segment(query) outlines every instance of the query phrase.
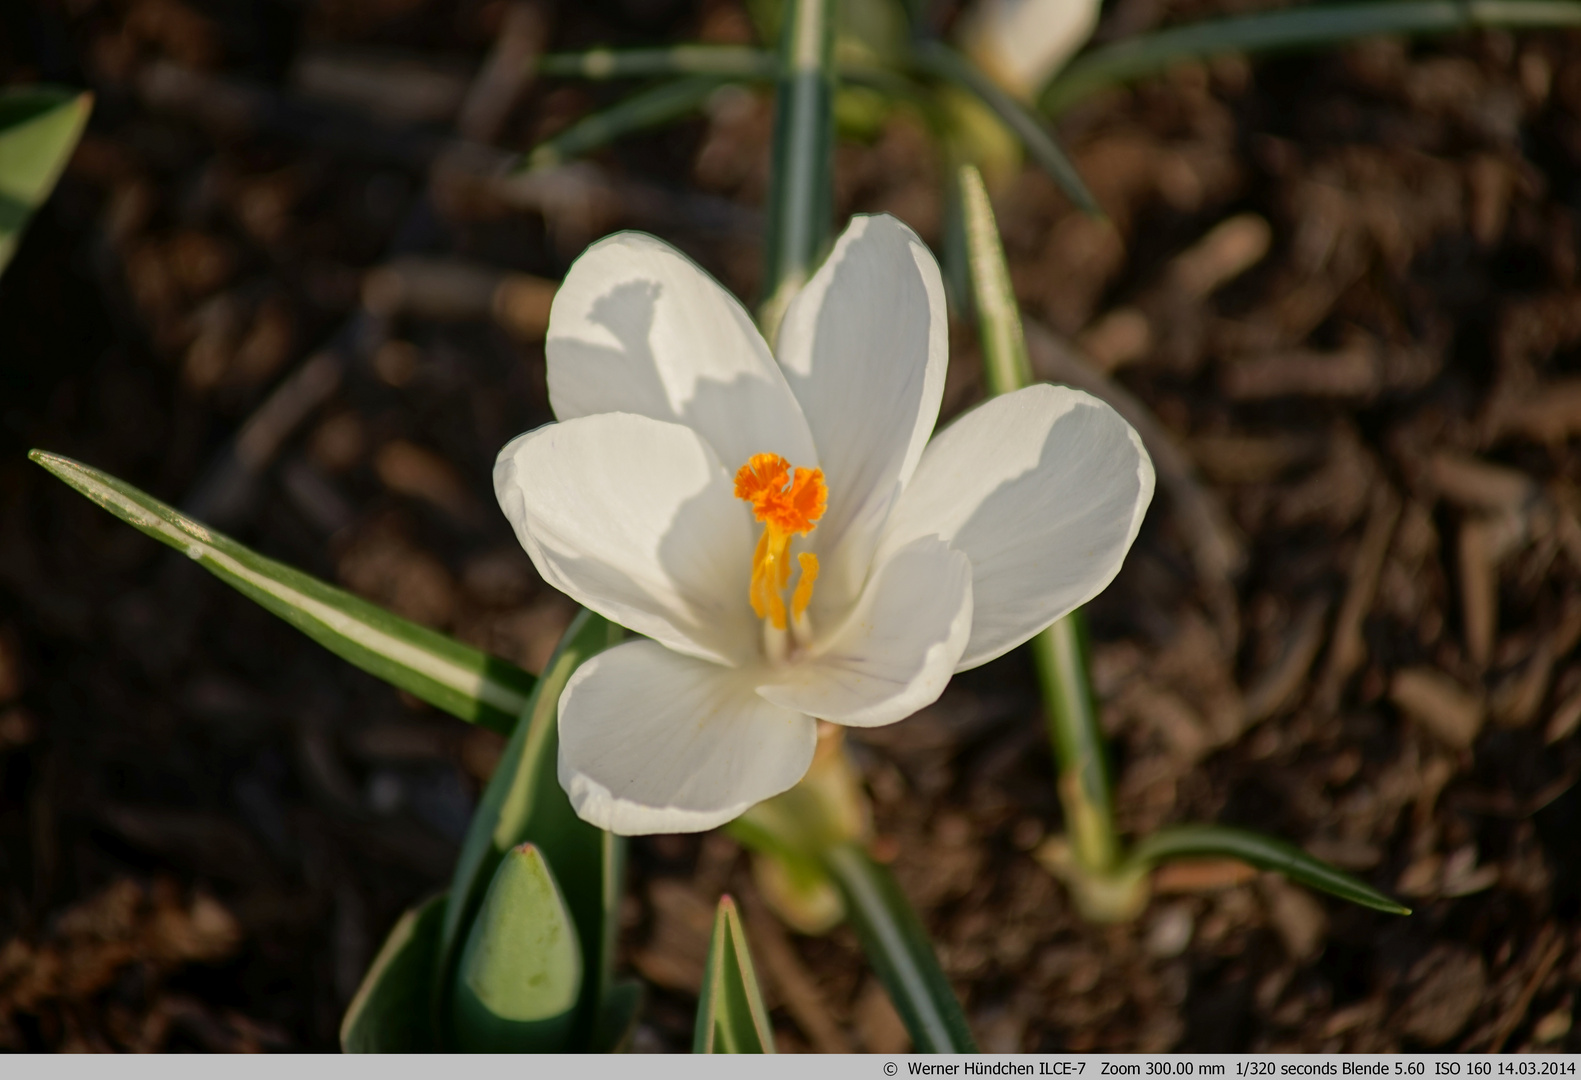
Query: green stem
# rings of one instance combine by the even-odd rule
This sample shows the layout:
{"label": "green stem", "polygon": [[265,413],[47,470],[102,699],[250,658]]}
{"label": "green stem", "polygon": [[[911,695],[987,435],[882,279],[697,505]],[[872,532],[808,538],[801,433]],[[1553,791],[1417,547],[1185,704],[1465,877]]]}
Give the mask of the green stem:
{"label": "green stem", "polygon": [[833,65],[833,0],[791,0],[782,32],[780,75],[777,88],[762,311],[759,320],[770,344],[775,340],[779,321],[793,296],[806,283],[830,236],[832,212],[833,100],[835,85]]}
{"label": "green stem", "polygon": [[977,1049],[961,1007],[937,959],[926,932],[890,872],[855,844],[844,843],[825,850],[821,858],[843,894],[851,922],[869,959],[912,1037],[915,1051],[926,1053],[970,1053]]}

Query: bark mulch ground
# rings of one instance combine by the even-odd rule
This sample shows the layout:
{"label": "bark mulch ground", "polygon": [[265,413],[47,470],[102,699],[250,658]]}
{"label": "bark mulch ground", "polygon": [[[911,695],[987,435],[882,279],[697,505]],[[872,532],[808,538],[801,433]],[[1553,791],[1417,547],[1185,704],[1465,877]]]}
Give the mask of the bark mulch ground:
{"label": "bark mulch ground", "polygon": [[[1021,654],[965,675],[918,717],[852,740],[879,822],[877,845],[926,919],[985,1050],[1581,1049],[1572,1019],[1581,968],[1581,296],[1581,35],[1475,33],[1427,43],[1371,42],[1315,56],[1215,63],[1079,106],[1060,129],[1112,224],[1079,216],[1037,172],[1004,178],[997,201],[1039,373],[1128,399],[1155,440],[1161,490],[1123,574],[1089,612],[1125,830],[1206,819],[1268,829],[1406,899],[1417,914],[1388,918],[1222,865],[1171,868],[1137,922],[1108,928],[1082,923],[1037,856],[1061,825],[1035,683]],[[474,78],[487,56],[606,43],[748,39],[747,16],[731,0],[621,0],[549,6],[491,0],[80,0],[6,7],[0,72],[91,86],[98,100],[88,137],[0,286],[0,1044],[11,1049],[328,1049],[363,970],[401,909],[442,886],[500,743],[355,672],[195,568],[79,498],[21,457],[37,445],[107,468],[272,555],[536,669],[572,611],[538,580],[491,501],[490,465],[507,438],[547,419],[541,334],[547,286],[590,239],[625,226],[665,235],[747,297],[755,290],[771,104],[747,92],[720,94],[701,117],[625,141],[554,180],[490,181],[490,147],[521,149],[613,97],[615,88]],[[737,845],[711,834],[635,841],[624,949],[650,989],[637,1049],[686,1049],[713,901],[726,888],[743,899],[782,1048],[900,1050],[907,1039],[848,931],[805,939],[767,915]],[[890,210],[939,241],[940,177],[922,129],[891,115],[839,149],[839,211]],[[1110,33],[1252,5],[1118,0],[1106,15]],[[974,343],[958,328],[945,410],[980,398]]]}

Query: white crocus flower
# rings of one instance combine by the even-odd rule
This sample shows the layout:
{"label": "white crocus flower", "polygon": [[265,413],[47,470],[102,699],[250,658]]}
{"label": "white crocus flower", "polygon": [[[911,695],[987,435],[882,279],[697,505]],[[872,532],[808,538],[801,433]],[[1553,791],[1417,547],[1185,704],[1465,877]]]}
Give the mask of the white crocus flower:
{"label": "white crocus flower", "polygon": [[554,300],[546,345],[550,402],[559,421],[520,436],[501,451],[494,475],[499,501],[543,579],[592,610],[644,636],[591,658],[572,678],[559,700],[560,780],[583,819],[621,834],[697,831],[720,825],[799,781],[814,755],[815,717],[852,727],[890,724],[937,700],[952,674],[1002,655],[1103,589],[1118,571],[1153,493],[1154,473],[1137,435],[1110,407],[1078,391],[1042,384],[986,402],[929,441],[939,410],[947,357],[946,305],[938,265],[913,232],[889,216],[857,217],[782,320],[778,363],[741,304],[683,255],[651,236],[623,232],[596,243],[575,262]]}
{"label": "white crocus flower", "polygon": [[979,0],[962,21],[961,42],[968,55],[1006,90],[1030,101],[1038,92],[1090,38],[1099,20],[1101,0]]}

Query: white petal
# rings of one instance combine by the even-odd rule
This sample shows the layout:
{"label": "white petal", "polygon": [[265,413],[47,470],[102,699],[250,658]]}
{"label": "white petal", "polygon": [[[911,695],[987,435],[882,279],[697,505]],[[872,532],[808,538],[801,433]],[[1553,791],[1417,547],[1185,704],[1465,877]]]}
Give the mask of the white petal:
{"label": "white petal", "polygon": [[700,831],[727,823],[755,804],[795,785],[810,767],[817,731],[811,717],[773,705],[754,694],[750,675],[672,653],[654,642],[635,640],[598,655],[578,669],[561,696],[559,707],[559,778],[579,816],[593,824],[623,835]]}
{"label": "white petal", "polygon": [[814,610],[826,617],[854,599],[870,567],[873,551],[896,494],[914,471],[939,410],[948,355],[947,313],[942,279],[932,254],[908,227],[888,215],[854,217],[823,266],[790,305],[779,332],[777,355],[812,431],[829,488],[828,508],[810,542],[824,563]]}
{"label": "white petal", "polygon": [[693,429],[622,412],[550,424],[518,437],[500,452],[494,476],[497,498],[535,566],[548,583],[599,614],[687,654],[727,663],[755,653],[760,630],[748,601],[753,535],[748,505],[734,498],[731,478],[710,447]]}
{"label": "white petal", "polygon": [[847,621],[816,646],[812,656],[771,671],[757,692],[771,702],[844,725],[870,727],[897,722],[938,699],[953,673],[972,629],[971,565],[966,557],[935,538],[920,538],[896,551],[877,568]]}
{"label": "white petal", "polygon": [[691,426],[706,438],[729,470],[738,469],[753,453],[774,452],[801,466],[816,467],[816,452],[804,418],[759,332],[739,302],[689,259],[665,243],[642,233],[624,232],[603,239],[586,250],[571,267],[553,302],[546,342],[549,395],[556,416],[562,420],[608,412],[627,412]]}
{"label": "white petal", "polygon": [[1065,65],[1067,60],[1090,38],[1099,21],[1100,0],[978,0],[962,20],[961,35],[966,51],[986,72],[1010,92],[1029,100]]}
{"label": "white petal", "polygon": [[1037,385],[989,401],[952,424],[934,439],[898,504],[883,543],[888,551],[921,536],[936,535],[971,559],[974,621],[970,640],[958,665],[962,671],[1005,653],[1103,590],[1117,573],[1139,529],[1154,489],[1154,468],[1137,434],[1111,407],[1086,393],[1064,387]]}

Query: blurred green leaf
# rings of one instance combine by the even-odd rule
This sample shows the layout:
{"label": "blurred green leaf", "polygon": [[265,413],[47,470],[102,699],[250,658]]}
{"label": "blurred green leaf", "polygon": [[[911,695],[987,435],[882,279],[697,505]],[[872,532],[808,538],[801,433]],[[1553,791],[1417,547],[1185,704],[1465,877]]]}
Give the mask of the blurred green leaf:
{"label": "blurred green leaf", "polygon": [[733,899],[727,895],[721,898],[716,913],[699,1001],[694,1036],[693,1053],[715,1054],[775,1053],[772,1029],[758,984],[744,932]]}
{"label": "blurred green leaf", "polygon": [[575,670],[585,660],[620,640],[622,629],[597,615],[583,610],[571,624],[537,684],[476,809],[454,873],[441,934],[441,971],[449,971],[464,934],[482,903],[484,893],[506,853],[526,841],[535,844],[551,864],[573,916],[580,941],[580,954],[596,966],[587,983],[584,1037],[589,1037],[597,1009],[591,1000],[604,991],[613,961],[613,931],[618,922],[619,882],[624,842],[579,819],[557,779],[559,697]]}
{"label": "blurred green leaf", "polygon": [[683,44],[669,47],[621,50],[599,48],[580,53],[547,54],[538,62],[537,73],[547,76],[578,77],[594,80],[690,76],[708,76],[746,80],[770,80],[777,74],[777,63],[772,52],[747,46]]}
{"label": "blurred green leaf", "polygon": [[1232,52],[1254,53],[1318,48],[1369,36],[1439,33],[1477,27],[1581,26],[1581,4],[1571,0],[1388,0],[1381,2],[1306,5],[1280,10],[1204,21],[1127,38],[1078,56],[1041,92],[1040,106],[1055,115],[1089,94],[1119,84],[1162,73],[1175,65]]}
{"label": "blurred green leaf", "polygon": [[675,120],[700,108],[710,95],[729,80],[715,75],[705,75],[677,79],[634,94],[603,110],[582,118],[563,131],[540,144],[527,154],[525,164],[530,170],[551,167],[579,157],[604,146],[625,135]]}
{"label": "blurred green leaf", "polygon": [[344,1017],[340,1032],[341,1047],[345,1053],[433,1053],[441,1049],[433,1021],[431,985],[435,975],[444,894],[440,894],[402,915],[369,968]]}
{"label": "blurred green leaf", "polygon": [[535,845],[524,844],[509,851],[500,862],[470,932],[460,962],[454,991],[452,1019],[459,1047],[468,1052],[559,1052],[567,1048],[583,983],[583,957],[575,925],[548,863]]}
{"label": "blurred green leaf", "polygon": [[766,260],[759,319],[767,339],[773,344],[785,308],[811,275],[828,242],[832,224],[835,73],[833,60],[834,0],[788,0],[780,36],[780,76],[777,84],[765,255]]}
{"label": "blurred green leaf", "polygon": [[1060,187],[1076,206],[1092,216],[1103,217],[1103,212],[1070,160],[1046,126],[1046,121],[1000,87],[982,71],[953,49],[937,41],[921,41],[915,46],[914,61],[919,70],[957,86],[981,102],[1019,139],[1029,155]]}
{"label": "blurred green leaf", "polygon": [[624,979],[613,982],[602,998],[593,1037],[587,1049],[596,1053],[618,1053],[628,1050],[634,1032],[644,993],[642,984],[638,980]]}
{"label": "blurred green leaf", "polygon": [[214,575],[354,665],[455,716],[507,734],[529,700],[534,677],[511,664],[404,619],[300,571],[264,557],[111,475],[61,456],[35,450],[28,456],[86,497],[143,532],[187,555]]}
{"label": "blurred green leaf", "polygon": [[66,165],[82,133],[92,107],[92,94],[60,88],[40,86],[0,90],[0,272],[4,271],[15,251],[28,218],[45,201]]}
{"label": "blurred green leaf", "polygon": [[823,860],[843,893],[849,917],[872,967],[880,979],[912,1037],[915,1053],[969,1053],[977,1050],[961,1006],[937,960],[928,935],[888,869],[874,861],[860,846],[843,843],[823,853]]}
{"label": "blurred green leaf", "polygon": [[1227,857],[1237,859],[1260,869],[1279,873],[1294,881],[1381,912],[1404,915],[1412,913],[1409,909],[1355,878],[1285,842],[1247,830],[1217,825],[1186,825],[1162,829],[1137,843],[1129,857],[1132,863],[1150,867],[1166,862],[1194,858]]}

